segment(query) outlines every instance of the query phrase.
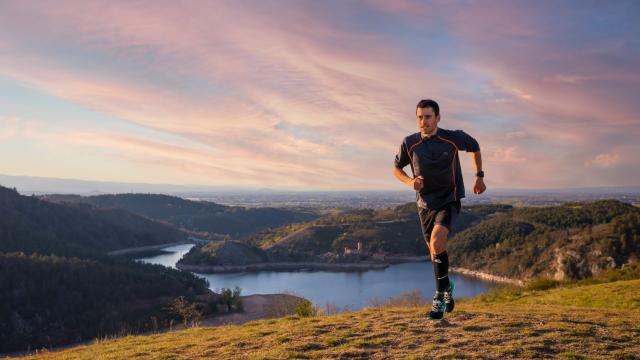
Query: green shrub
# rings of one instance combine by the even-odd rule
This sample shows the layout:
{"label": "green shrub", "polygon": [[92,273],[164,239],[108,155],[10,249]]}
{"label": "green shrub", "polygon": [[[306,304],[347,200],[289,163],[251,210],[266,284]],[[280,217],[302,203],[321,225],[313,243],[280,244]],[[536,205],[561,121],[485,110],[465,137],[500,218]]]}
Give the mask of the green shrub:
{"label": "green shrub", "polygon": [[551,289],[559,286],[561,283],[560,281],[546,278],[536,278],[527,283],[526,290],[533,291],[539,291]]}
{"label": "green shrub", "polygon": [[301,301],[297,304],[295,308],[295,312],[298,316],[303,317],[309,317],[314,316],[317,314],[317,310],[313,307],[313,305],[310,301],[305,299]]}
{"label": "green shrub", "polygon": [[226,288],[221,288],[220,292],[222,296],[221,303],[227,305],[231,309],[236,309],[241,311],[243,308],[242,300],[240,296],[241,289],[237,285],[234,289]]}
{"label": "green shrub", "polygon": [[523,295],[523,289],[514,285],[500,285],[484,293],[477,296],[476,298],[482,302],[488,303],[495,302],[503,302],[512,301],[522,297]]}

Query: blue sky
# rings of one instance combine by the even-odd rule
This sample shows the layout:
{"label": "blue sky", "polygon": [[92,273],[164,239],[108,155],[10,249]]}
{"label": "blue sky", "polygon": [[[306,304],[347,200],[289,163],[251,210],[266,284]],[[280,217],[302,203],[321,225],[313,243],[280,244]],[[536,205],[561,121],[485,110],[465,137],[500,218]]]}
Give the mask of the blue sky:
{"label": "blue sky", "polygon": [[[511,2],[507,1],[352,1],[160,2],[2,1],[0,11],[0,174],[131,182],[247,186],[298,190],[397,189],[404,187],[391,176],[392,161],[403,137],[417,131],[413,107],[421,98],[436,98],[442,108],[441,128],[465,130],[480,142],[487,188],[547,188],[593,186],[640,185],[639,106],[637,97],[640,92],[640,3],[633,1],[598,2],[578,1]],[[461,154],[465,178],[469,184],[475,171],[470,154]]]}

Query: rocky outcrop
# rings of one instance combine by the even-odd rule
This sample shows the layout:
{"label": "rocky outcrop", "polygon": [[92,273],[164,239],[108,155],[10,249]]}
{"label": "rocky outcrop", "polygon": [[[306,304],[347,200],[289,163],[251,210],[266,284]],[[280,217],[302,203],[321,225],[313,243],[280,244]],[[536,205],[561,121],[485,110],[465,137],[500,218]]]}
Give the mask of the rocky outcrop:
{"label": "rocky outcrop", "polygon": [[579,247],[575,248],[555,248],[555,271],[552,277],[557,280],[580,279],[594,275],[608,269],[616,267],[616,262],[614,258],[610,256],[603,255],[600,250],[593,250],[589,251],[586,247]]}

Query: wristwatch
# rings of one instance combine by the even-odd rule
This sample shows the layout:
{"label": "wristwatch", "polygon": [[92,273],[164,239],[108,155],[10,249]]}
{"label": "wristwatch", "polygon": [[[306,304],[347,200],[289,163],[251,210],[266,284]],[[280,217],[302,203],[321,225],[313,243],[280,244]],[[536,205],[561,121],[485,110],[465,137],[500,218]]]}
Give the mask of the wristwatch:
{"label": "wristwatch", "polygon": [[478,177],[483,178],[484,176],[484,171],[480,171],[476,173],[476,177]]}

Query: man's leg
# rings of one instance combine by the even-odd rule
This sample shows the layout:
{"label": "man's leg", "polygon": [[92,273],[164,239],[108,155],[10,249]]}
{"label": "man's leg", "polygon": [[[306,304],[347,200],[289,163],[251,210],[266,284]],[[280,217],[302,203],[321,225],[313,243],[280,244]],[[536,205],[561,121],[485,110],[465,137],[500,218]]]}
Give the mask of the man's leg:
{"label": "man's leg", "polygon": [[418,212],[422,233],[430,255],[432,262],[434,259],[433,247],[431,245],[431,236],[435,222],[435,211],[422,208],[418,208]]}
{"label": "man's leg", "polygon": [[448,274],[448,260],[446,257],[446,240],[448,233],[448,229],[444,226],[440,224],[435,224],[430,235],[430,247],[429,245],[434,270],[436,290],[433,300],[433,305],[431,310],[429,313],[428,318],[432,320],[439,320],[444,318],[444,314],[447,309],[445,299],[445,290],[448,290],[449,283]]}
{"label": "man's leg", "polygon": [[449,289],[450,284],[448,274],[449,266],[448,255],[446,251],[447,239],[449,231],[447,227],[440,224],[435,224],[431,236],[430,246],[431,256],[433,260],[434,270],[436,281],[436,290],[439,292],[443,292]]}
{"label": "man's leg", "polygon": [[429,315],[429,319],[443,319],[445,311],[449,312],[453,311],[455,304],[453,297],[453,283],[448,277],[449,263],[447,251],[447,238],[455,216],[458,215],[460,207],[458,202],[448,204],[437,211],[435,218],[435,223],[430,240],[433,260],[434,270],[436,281],[436,294],[434,297],[434,304],[432,310]]}
{"label": "man's leg", "polygon": [[431,237],[430,243],[431,243],[432,256],[434,263],[434,269],[436,280],[436,288],[439,293],[450,291],[450,282],[448,274],[449,266],[449,261],[447,251],[447,240],[449,232],[454,222],[454,220],[459,214],[461,206],[461,202],[458,201],[449,203],[437,211],[435,218],[435,223]]}

